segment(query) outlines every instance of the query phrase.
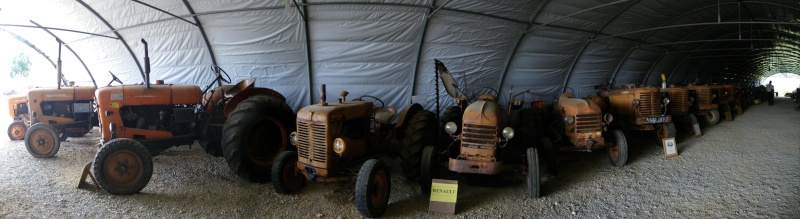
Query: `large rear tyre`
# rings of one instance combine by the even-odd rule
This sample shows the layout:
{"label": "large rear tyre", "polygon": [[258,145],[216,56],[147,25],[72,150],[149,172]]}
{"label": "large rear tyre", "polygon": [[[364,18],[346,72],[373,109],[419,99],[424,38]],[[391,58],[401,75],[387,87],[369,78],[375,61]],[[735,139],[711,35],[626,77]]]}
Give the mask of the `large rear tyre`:
{"label": "large rear tyre", "polygon": [[260,95],[251,97],[241,102],[230,114],[223,128],[223,143],[222,147],[223,153],[230,168],[239,176],[252,182],[263,183],[269,181],[270,174],[275,157],[280,153],[289,149],[289,130],[295,130],[295,122],[296,116],[288,105],[279,99],[271,96]]}
{"label": "large rear tyre", "polygon": [[536,198],[540,197],[540,183],[539,164],[539,160],[538,153],[536,148],[527,148],[526,151],[527,170],[526,183],[527,187],[526,191],[529,198]]}
{"label": "large rear tyre", "polygon": [[15,121],[10,124],[8,128],[8,136],[10,140],[23,140],[28,129],[28,128],[23,122],[19,121]]}
{"label": "large rear tyre", "polygon": [[715,125],[719,123],[720,117],[719,110],[715,109],[714,109],[706,111],[704,118],[704,120],[707,125]]}
{"label": "large rear tyre", "polygon": [[435,114],[426,110],[421,110],[413,114],[405,128],[404,137],[401,141],[402,143],[402,148],[400,153],[404,175],[409,180],[414,180],[418,179],[420,175],[422,154],[423,148],[428,145],[434,145],[436,142],[436,127]]}
{"label": "large rear tyre", "polygon": [[120,138],[109,141],[103,144],[95,156],[92,167],[95,178],[99,186],[104,190],[115,195],[128,195],[140,192],[148,184],[153,172],[153,164],[151,156],[145,147],[140,143],[132,139]]}
{"label": "large rear tyre", "polygon": [[378,217],[385,213],[388,207],[388,203],[391,189],[390,172],[384,163],[377,159],[370,159],[359,169],[356,185],[355,196],[357,209],[362,216],[367,217]]}
{"label": "large rear tyre", "polygon": [[667,138],[672,138],[676,137],[677,133],[674,123],[670,122],[658,125],[656,130],[654,130],[654,137],[656,142],[659,146],[663,146],[663,142],[662,139]]}
{"label": "large rear tyre", "polygon": [[611,136],[610,141],[611,144],[609,148],[609,158],[612,165],[616,167],[620,167],[625,165],[627,161],[628,155],[628,146],[626,138],[622,131],[618,130],[611,130],[610,132]]}
{"label": "large rear tyre", "polygon": [[433,175],[435,171],[435,164],[437,160],[436,153],[436,146],[427,146],[423,149],[419,184],[422,194],[430,194],[431,192],[432,181]]}
{"label": "large rear tyre", "polygon": [[51,125],[43,123],[38,123],[33,125],[26,131],[24,140],[26,148],[31,155],[36,158],[52,158],[58,152],[60,145],[59,135],[56,129]]}
{"label": "large rear tyre", "polygon": [[306,178],[297,167],[298,156],[296,152],[292,151],[285,151],[276,156],[275,163],[272,168],[272,183],[277,193],[286,194],[294,193],[302,189],[306,184]]}

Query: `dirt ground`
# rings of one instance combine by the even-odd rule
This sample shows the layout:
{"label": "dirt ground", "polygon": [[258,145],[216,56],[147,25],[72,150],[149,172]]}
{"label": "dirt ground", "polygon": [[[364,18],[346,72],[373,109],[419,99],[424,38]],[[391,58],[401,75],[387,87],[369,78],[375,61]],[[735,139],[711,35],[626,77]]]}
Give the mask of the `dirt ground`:
{"label": "dirt ground", "polygon": [[[526,199],[522,175],[507,174],[488,183],[465,177],[460,178],[457,213],[453,216],[427,213],[428,198],[420,193],[417,185],[402,178],[399,169],[394,169],[390,204],[386,218],[507,218],[511,217],[584,218],[800,218],[800,112],[795,111],[788,98],[777,98],[774,107],[763,104],[751,107],[731,122],[724,122],[712,127],[704,127],[702,137],[680,136],[678,144],[680,156],[668,159],[649,137],[636,134],[629,136],[631,154],[627,165],[619,168],[611,166],[605,152],[565,154],[559,155],[560,174],[544,177],[542,198]],[[240,179],[233,174],[223,159],[208,156],[198,146],[173,148],[154,158],[154,173],[150,182],[139,195],[114,196],[101,191],[76,189],[82,167],[93,159],[98,136],[96,131],[85,137],[68,139],[55,157],[50,159],[37,159],[30,156],[21,141],[10,141],[4,133],[0,139],[0,218],[360,218],[353,204],[354,183],[316,183],[308,185],[300,194],[288,195],[276,194],[271,184],[255,184]],[[395,165],[400,162],[387,160]]]}

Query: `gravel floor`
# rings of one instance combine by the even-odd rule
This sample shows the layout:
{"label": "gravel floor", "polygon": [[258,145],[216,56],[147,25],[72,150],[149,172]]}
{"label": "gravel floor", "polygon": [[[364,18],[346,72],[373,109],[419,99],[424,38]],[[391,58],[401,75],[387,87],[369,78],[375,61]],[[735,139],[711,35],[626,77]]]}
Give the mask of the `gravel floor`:
{"label": "gravel floor", "polygon": [[[679,138],[680,157],[667,159],[653,141],[640,136],[629,136],[632,153],[627,166],[617,168],[610,166],[605,152],[586,154],[567,154],[559,157],[560,172],[558,176],[544,178],[542,199],[525,198],[522,176],[505,175],[499,185],[481,186],[462,181],[456,216],[431,214],[427,212],[427,199],[420,193],[417,185],[398,177],[392,179],[393,190],[387,217],[422,218],[454,217],[459,218],[506,218],[510,217],[587,218],[800,218],[800,112],[794,111],[788,98],[776,98],[776,106],[758,105],[750,108],[733,122],[724,122],[704,130],[704,136]],[[311,184],[299,195],[280,195],[275,193],[271,184],[253,184],[237,178],[229,169],[223,159],[207,156],[198,146],[174,148],[154,158],[154,177],[140,195],[113,196],[101,191],[75,189],[82,167],[92,159],[96,148],[97,136],[70,139],[62,145],[61,150],[53,159],[35,159],[28,154],[22,142],[11,142],[4,133],[0,143],[0,218],[298,218],[360,218],[353,204],[354,183]],[[399,170],[394,170],[394,175],[399,177]]]}

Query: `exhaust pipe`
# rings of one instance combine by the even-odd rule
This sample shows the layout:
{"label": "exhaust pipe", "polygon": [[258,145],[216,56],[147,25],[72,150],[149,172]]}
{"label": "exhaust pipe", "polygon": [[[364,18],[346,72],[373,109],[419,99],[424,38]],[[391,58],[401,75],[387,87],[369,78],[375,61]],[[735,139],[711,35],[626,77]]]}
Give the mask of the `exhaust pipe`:
{"label": "exhaust pipe", "polygon": [[326,102],[326,85],[324,84],[322,84],[321,89],[321,95],[320,106],[327,106],[328,104]]}
{"label": "exhaust pipe", "polygon": [[63,76],[62,71],[62,67],[61,52],[63,43],[60,39],[56,39],[59,44],[58,56],[57,63],[57,84],[58,84],[57,88],[60,89],[61,89],[62,80]]}
{"label": "exhaust pipe", "polygon": [[145,49],[145,54],[144,58],[145,66],[145,80],[146,88],[149,89],[150,87],[150,62],[148,50],[148,45],[146,41],[142,38],[141,41],[144,45]]}

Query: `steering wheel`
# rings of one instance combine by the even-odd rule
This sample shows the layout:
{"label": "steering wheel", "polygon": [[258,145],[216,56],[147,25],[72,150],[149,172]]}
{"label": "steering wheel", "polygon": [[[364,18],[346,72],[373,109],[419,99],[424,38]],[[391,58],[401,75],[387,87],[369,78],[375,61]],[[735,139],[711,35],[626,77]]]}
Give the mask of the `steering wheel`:
{"label": "steering wheel", "polygon": [[[226,83],[231,83],[231,79],[227,72],[226,72],[220,67],[216,65],[211,65],[211,68],[213,72],[218,73],[214,81],[219,80]],[[223,77],[223,73],[224,75],[226,77]]]}
{"label": "steering wheel", "polygon": [[106,85],[109,86],[114,82],[116,81],[117,82],[120,84],[123,84],[123,82],[116,76],[110,71],[108,72],[111,74],[112,78],[112,80]]}
{"label": "steering wheel", "polygon": [[357,100],[364,101],[368,101],[363,99],[366,98],[372,102],[376,109],[381,109],[385,106],[384,102],[380,99],[374,96],[366,95],[362,95],[362,96],[356,99]]}

